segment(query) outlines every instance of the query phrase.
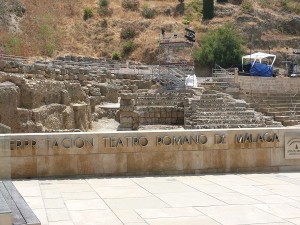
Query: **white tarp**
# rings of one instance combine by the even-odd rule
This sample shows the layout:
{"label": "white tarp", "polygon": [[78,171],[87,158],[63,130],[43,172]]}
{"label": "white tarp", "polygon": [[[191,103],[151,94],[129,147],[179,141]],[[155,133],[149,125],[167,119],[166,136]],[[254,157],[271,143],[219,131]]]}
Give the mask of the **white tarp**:
{"label": "white tarp", "polygon": [[185,83],[186,87],[191,87],[196,88],[198,86],[197,81],[196,75],[188,75],[185,80]]}

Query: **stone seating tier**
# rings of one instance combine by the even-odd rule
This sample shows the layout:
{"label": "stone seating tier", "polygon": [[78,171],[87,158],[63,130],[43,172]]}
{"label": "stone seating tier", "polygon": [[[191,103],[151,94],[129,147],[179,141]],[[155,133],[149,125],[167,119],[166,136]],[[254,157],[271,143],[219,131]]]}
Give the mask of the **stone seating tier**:
{"label": "stone seating tier", "polygon": [[188,129],[220,129],[237,128],[252,128],[261,127],[265,127],[267,126],[263,125],[258,126],[258,124],[212,124],[200,125],[196,124],[194,125],[186,125],[185,128]]}
{"label": "stone seating tier", "polygon": [[267,107],[257,108],[257,110],[267,114],[270,112],[270,113],[274,112],[272,113],[279,112],[291,112],[298,113],[300,109],[300,107],[295,107],[289,106],[291,107]]}
{"label": "stone seating tier", "polygon": [[199,111],[197,112],[197,116],[199,117],[203,116],[204,117],[208,117],[213,116],[211,117],[226,116],[251,116],[256,113],[255,111],[251,110],[246,110],[245,107],[243,111],[231,110],[233,111],[223,111],[225,110],[219,111],[214,111],[210,112],[204,111]]}
{"label": "stone seating tier", "polygon": [[189,106],[185,108],[185,129],[193,128],[192,129],[198,128],[202,129],[215,128],[228,128],[251,127],[261,127],[272,126],[277,127],[282,124],[274,123],[271,117],[264,118],[263,114],[255,111],[254,109],[250,107],[248,103],[242,100],[234,99],[231,95],[216,91],[217,90],[205,90],[201,95],[194,98],[189,101]]}
{"label": "stone seating tier", "polygon": [[248,118],[244,117],[246,118],[205,118],[197,118],[192,121],[195,122],[198,124],[233,124],[238,124],[236,123],[245,124],[257,124],[261,123],[261,121],[254,118]]}

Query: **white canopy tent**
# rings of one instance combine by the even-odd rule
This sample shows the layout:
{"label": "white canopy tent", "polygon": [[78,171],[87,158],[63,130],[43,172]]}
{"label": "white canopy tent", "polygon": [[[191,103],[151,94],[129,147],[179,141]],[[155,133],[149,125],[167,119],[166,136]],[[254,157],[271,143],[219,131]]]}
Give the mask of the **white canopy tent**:
{"label": "white canopy tent", "polygon": [[269,65],[272,67],[276,59],[276,55],[270,54],[259,52],[255,53],[254,53],[250,55],[243,56],[242,59],[242,65],[244,65],[244,61],[245,59],[249,59],[250,60],[252,64],[258,61],[260,63],[262,63],[262,59],[269,58],[273,59],[271,64]]}

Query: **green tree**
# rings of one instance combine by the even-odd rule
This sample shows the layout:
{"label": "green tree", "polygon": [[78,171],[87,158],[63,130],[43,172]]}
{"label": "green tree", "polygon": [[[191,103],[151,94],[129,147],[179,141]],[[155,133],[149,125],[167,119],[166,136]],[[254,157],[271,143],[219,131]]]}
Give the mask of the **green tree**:
{"label": "green tree", "polygon": [[215,30],[211,30],[206,33],[202,39],[201,48],[194,53],[194,57],[196,61],[203,65],[213,66],[214,62],[223,67],[229,67],[240,62],[243,53],[242,42],[243,44],[242,38],[236,29],[230,24],[227,24]]}
{"label": "green tree", "polygon": [[214,0],[203,0],[203,18],[204,20],[211,19],[214,17]]}

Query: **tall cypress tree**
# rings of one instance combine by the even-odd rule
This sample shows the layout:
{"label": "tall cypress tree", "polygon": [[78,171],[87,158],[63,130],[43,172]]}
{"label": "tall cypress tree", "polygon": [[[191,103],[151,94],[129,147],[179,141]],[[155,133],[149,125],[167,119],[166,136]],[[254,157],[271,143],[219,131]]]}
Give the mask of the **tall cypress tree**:
{"label": "tall cypress tree", "polygon": [[214,17],[214,0],[203,0],[203,18],[204,20],[211,19]]}

